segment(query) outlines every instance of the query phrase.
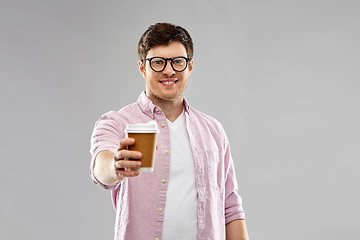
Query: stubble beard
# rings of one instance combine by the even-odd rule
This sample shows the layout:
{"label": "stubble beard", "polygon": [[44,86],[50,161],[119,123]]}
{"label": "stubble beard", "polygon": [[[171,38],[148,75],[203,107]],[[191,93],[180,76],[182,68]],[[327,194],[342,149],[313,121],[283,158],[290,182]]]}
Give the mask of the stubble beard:
{"label": "stubble beard", "polygon": [[166,104],[166,105],[170,104],[172,105],[177,103],[178,102],[182,102],[184,97],[184,91],[182,90],[180,90],[173,95],[168,95],[160,93],[153,92],[153,97],[155,102],[161,105]]}

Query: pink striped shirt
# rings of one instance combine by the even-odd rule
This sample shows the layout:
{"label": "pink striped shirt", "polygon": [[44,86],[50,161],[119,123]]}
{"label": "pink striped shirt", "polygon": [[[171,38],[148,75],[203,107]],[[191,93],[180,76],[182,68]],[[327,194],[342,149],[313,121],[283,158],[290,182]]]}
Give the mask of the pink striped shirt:
{"label": "pink striped shirt", "polygon": [[[114,111],[104,114],[96,123],[92,134],[90,151],[92,155],[90,170],[92,180],[107,189],[111,190],[112,200],[116,211],[115,240],[135,240],[162,239],[163,224],[170,165],[170,143],[168,126],[165,117],[160,108],[154,105],[143,91],[137,102],[127,106],[118,111]],[[186,100],[184,100],[186,124],[195,165],[195,184],[197,192],[197,219],[198,225],[197,240],[218,240],[225,239],[225,224],[237,219],[244,219],[245,215],[242,205],[242,201],[239,195],[233,161],[231,155],[229,143],[221,124],[213,118],[200,112],[189,106]],[[125,138],[124,129],[128,123],[144,123],[151,120],[157,121],[160,131],[157,142],[158,146],[154,168],[154,172],[141,172],[139,176],[132,178],[127,178],[113,186],[106,186],[94,179],[93,168],[96,155],[101,151],[106,150],[116,153],[120,139]]]}

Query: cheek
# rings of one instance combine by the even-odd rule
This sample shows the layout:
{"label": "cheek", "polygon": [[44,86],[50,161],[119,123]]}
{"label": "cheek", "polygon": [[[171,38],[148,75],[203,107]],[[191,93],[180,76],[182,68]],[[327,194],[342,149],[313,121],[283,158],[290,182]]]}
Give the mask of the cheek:
{"label": "cheek", "polygon": [[147,71],[145,75],[146,77],[146,81],[151,84],[155,84],[159,78],[155,72],[151,71]]}
{"label": "cheek", "polygon": [[189,72],[184,72],[183,74],[182,72],[181,78],[185,80],[185,82],[188,82],[189,78],[189,74],[190,76]]}

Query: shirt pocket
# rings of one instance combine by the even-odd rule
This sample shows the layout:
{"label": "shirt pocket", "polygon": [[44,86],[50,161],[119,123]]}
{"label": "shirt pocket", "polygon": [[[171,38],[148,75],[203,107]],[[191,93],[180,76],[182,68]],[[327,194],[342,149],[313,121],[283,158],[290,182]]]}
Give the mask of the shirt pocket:
{"label": "shirt pocket", "polygon": [[218,151],[204,151],[201,155],[203,160],[204,172],[204,177],[206,185],[207,185],[212,189],[222,192],[224,188],[223,187],[223,169],[222,162],[220,156],[220,152]]}

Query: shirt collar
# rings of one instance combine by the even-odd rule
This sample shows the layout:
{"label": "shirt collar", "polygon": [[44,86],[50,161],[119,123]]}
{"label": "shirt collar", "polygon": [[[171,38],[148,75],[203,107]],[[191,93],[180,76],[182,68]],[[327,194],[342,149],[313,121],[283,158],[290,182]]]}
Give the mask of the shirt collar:
{"label": "shirt collar", "polygon": [[[154,118],[154,112],[158,110],[155,109],[160,109],[159,107],[154,104],[153,103],[148,97],[145,92],[144,90],[140,95],[137,101],[138,104],[142,111],[152,119]],[[184,101],[183,102],[185,111],[188,115],[189,111],[189,106],[188,102],[184,97]]]}

